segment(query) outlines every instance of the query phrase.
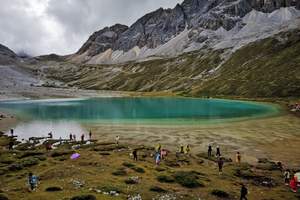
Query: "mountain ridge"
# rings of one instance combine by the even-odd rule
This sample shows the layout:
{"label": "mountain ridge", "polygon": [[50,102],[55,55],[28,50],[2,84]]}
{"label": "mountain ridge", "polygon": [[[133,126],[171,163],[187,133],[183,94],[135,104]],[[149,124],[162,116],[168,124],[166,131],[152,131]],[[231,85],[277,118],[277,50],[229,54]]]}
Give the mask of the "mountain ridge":
{"label": "mountain ridge", "polygon": [[[71,57],[71,61],[79,63],[99,64],[101,63],[105,64],[120,63],[133,60],[139,60],[139,53],[157,48],[167,43],[175,37],[182,33],[186,28],[192,32],[201,32],[202,30],[215,31],[221,28],[229,31],[238,26],[242,26],[243,17],[254,9],[261,12],[270,13],[283,7],[288,7],[293,6],[299,9],[299,3],[294,0],[264,0],[260,1],[254,0],[212,0],[208,1],[200,0],[185,0],[182,4],[178,4],[172,9],[159,9],[145,15],[139,19],[129,27],[120,32],[114,33],[119,37],[105,37],[106,29],[110,29],[113,27],[108,27],[96,32],[88,39],[86,43],[92,43],[92,48],[86,48],[82,52],[82,48],[75,54]],[[192,50],[201,48],[203,36],[195,34],[191,36],[189,34],[189,40],[187,46],[194,43],[201,47],[190,48]],[[144,59],[152,55],[140,56]],[[164,55],[158,54],[155,57]],[[127,59],[124,57],[134,57]]]}

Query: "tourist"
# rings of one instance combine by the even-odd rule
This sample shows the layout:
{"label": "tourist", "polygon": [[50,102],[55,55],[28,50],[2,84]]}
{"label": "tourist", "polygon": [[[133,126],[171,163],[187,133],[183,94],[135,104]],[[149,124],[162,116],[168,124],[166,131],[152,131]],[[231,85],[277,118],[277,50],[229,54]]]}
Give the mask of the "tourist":
{"label": "tourist", "polygon": [[241,163],[241,156],[240,152],[237,152],[236,155],[236,163],[239,164]]}
{"label": "tourist", "polygon": [[46,151],[51,151],[52,150],[52,146],[50,142],[46,142],[48,143],[45,143]]}
{"label": "tourist", "polygon": [[185,152],[187,154],[189,154],[191,150],[190,145],[186,145]]}
{"label": "tourist", "polygon": [[52,139],[53,137],[53,135],[51,131],[49,134],[48,132],[48,138]]}
{"label": "tourist", "polygon": [[208,157],[209,159],[212,155],[212,148],[211,144],[209,144],[208,149]]}
{"label": "tourist", "polygon": [[289,185],[291,174],[290,170],[288,169],[286,169],[284,173],[284,179],[285,185]]}
{"label": "tourist", "polygon": [[14,143],[13,139],[10,139],[8,146],[9,151],[10,150],[13,150]]}
{"label": "tourist", "polygon": [[29,189],[32,191],[35,191],[37,187],[38,183],[38,177],[34,175],[31,173],[29,173],[28,179],[28,183],[30,187]]}
{"label": "tourist", "polygon": [[73,140],[76,141],[76,136],[77,135],[73,134]]}
{"label": "tourist", "polygon": [[81,141],[83,144],[84,140],[85,135],[83,133],[81,136]]}
{"label": "tourist", "polygon": [[292,190],[292,191],[296,193],[300,184],[300,171],[299,171],[297,172],[296,172],[290,182],[290,187]]}
{"label": "tourist", "polygon": [[156,165],[159,165],[161,160],[161,157],[160,153],[156,153],[155,159]]}
{"label": "tourist", "polygon": [[162,149],[160,153],[161,155],[161,159],[163,159],[167,156],[168,152],[168,150],[164,149]]}
{"label": "tourist", "polygon": [[248,193],[248,190],[244,184],[243,183],[241,189],[240,194],[241,192],[240,200],[247,200],[247,197],[246,197]]}
{"label": "tourist", "polygon": [[162,148],[161,144],[158,144],[156,148],[156,153],[160,153],[161,152],[161,148]]}
{"label": "tourist", "polygon": [[91,141],[92,137],[92,131],[90,129],[89,134],[89,138]]}
{"label": "tourist", "polygon": [[118,134],[115,138],[116,144],[117,145],[119,145],[120,136],[119,138]]}
{"label": "tourist", "polygon": [[220,148],[221,147],[217,146],[216,151],[216,155],[217,157],[221,157],[221,153]]}
{"label": "tourist", "polygon": [[14,137],[14,129],[10,129],[11,137]]}
{"label": "tourist", "polygon": [[73,136],[71,132],[69,136],[70,141],[74,140],[73,139]]}
{"label": "tourist", "polygon": [[133,159],[136,161],[138,161],[137,150],[138,149],[134,149],[132,155],[133,153]]}
{"label": "tourist", "polygon": [[181,144],[180,146],[179,153],[184,154],[184,146]]}
{"label": "tourist", "polygon": [[223,167],[224,163],[223,158],[219,157],[221,158],[219,158],[217,164],[218,162],[219,174],[222,174]]}

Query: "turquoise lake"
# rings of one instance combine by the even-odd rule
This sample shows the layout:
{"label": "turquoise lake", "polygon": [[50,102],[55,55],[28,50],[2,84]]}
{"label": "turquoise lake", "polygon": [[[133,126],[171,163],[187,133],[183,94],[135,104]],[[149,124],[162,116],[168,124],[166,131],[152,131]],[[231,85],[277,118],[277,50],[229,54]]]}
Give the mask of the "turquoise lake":
{"label": "turquoise lake", "polygon": [[88,122],[120,123],[141,122],[149,123],[153,122],[157,123],[164,122],[170,123],[185,122],[210,122],[226,120],[235,120],[253,118],[273,115],[279,110],[274,106],[267,104],[252,102],[215,99],[178,98],[133,98],[125,97],[123,98],[102,98],[80,99],[39,100],[8,101],[4,102],[0,102],[0,109],[13,113],[22,118],[30,120],[47,120],[56,121],[56,120]]}

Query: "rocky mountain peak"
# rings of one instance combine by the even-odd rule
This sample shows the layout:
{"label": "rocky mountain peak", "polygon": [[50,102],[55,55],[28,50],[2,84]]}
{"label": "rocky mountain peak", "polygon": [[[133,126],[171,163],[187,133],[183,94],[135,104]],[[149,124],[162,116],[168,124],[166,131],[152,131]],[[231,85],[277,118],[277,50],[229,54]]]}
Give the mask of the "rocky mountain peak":
{"label": "rocky mountain peak", "polygon": [[[300,0],[185,0],[182,4],[178,4],[172,9],[166,9],[160,8],[142,17],[129,27],[118,24],[111,27],[107,27],[94,33],[76,54],[92,57],[99,54],[105,52],[110,49],[110,52],[104,57],[106,58],[114,52],[125,53],[133,49],[138,49],[138,51],[134,50],[134,54],[138,55],[141,49],[154,49],[165,44],[182,33],[186,28],[189,30],[195,30],[195,33],[201,33],[202,29],[215,31],[219,29],[226,31],[232,30],[236,26],[242,24],[242,18],[253,10],[255,10],[266,13],[270,13],[282,7],[287,7],[294,6],[300,9]],[[203,41],[197,35],[195,42]]]}
{"label": "rocky mountain peak", "polygon": [[92,34],[87,41],[79,50],[77,53],[78,54],[86,53],[89,56],[93,56],[105,51],[108,49],[113,48],[115,41],[117,41],[121,34],[127,30],[128,26],[120,24],[116,24],[110,27],[106,27]]}

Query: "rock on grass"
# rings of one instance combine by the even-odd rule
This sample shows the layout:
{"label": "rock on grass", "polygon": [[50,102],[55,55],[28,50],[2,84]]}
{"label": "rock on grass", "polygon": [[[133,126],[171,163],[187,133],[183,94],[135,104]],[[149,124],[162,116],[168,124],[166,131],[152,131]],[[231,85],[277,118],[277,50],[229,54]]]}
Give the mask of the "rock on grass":
{"label": "rock on grass", "polygon": [[76,196],[71,198],[71,200],[97,200],[95,196],[93,195],[79,195],[81,196]]}

